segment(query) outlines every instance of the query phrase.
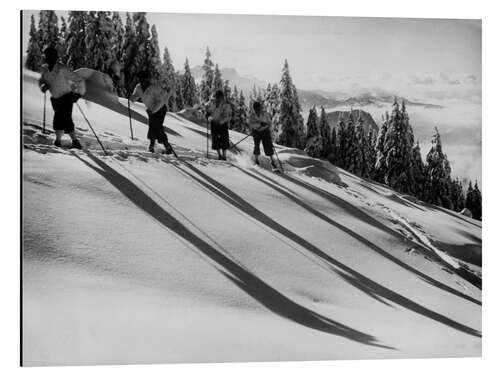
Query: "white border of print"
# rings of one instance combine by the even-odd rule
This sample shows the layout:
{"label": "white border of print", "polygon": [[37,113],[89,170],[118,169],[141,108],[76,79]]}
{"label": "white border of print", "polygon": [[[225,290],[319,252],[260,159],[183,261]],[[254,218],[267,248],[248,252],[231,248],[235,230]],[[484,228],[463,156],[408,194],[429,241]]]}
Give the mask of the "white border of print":
{"label": "white border of print", "polygon": [[[207,375],[270,373],[302,374],[306,373],[323,374],[342,373],[365,374],[393,374],[449,373],[460,374],[481,373],[488,374],[499,368],[497,337],[499,333],[500,304],[498,300],[499,272],[494,268],[500,264],[499,254],[500,242],[494,235],[494,228],[498,226],[495,216],[500,210],[499,204],[498,141],[500,137],[498,107],[500,52],[498,48],[498,36],[500,32],[500,15],[498,2],[484,0],[468,1],[421,0],[417,2],[407,2],[399,0],[302,1],[278,0],[255,0],[240,2],[232,0],[186,0],[170,2],[141,2],[126,0],[72,2],[47,0],[39,1],[20,0],[2,3],[2,37],[1,122],[2,145],[0,158],[2,178],[1,191],[1,240],[0,298],[2,306],[0,320],[0,367],[2,373],[33,372],[44,374],[82,374],[91,371],[96,374],[109,374],[162,373],[196,374],[202,372]],[[484,248],[483,333],[483,358],[467,359],[444,359],[353,361],[213,364],[133,366],[74,367],[19,369],[19,241],[20,237],[19,210],[20,175],[19,170],[20,153],[19,146],[19,116],[20,74],[19,67],[20,23],[19,9],[102,9],[104,5],[109,10],[132,11],[243,14],[331,15],[337,16],[449,18],[468,18],[483,19],[483,189],[484,215],[483,238]]]}

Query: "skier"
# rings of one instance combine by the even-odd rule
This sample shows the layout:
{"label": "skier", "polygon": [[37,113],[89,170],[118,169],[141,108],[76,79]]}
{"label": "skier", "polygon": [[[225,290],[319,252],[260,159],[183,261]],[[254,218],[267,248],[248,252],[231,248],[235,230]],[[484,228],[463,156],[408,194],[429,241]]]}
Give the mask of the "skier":
{"label": "skier", "polygon": [[219,160],[227,160],[226,156],[226,152],[229,147],[229,138],[228,125],[232,116],[232,112],[230,104],[225,101],[223,90],[217,90],[215,93],[215,100],[211,102],[206,110],[207,121],[209,121],[211,127],[212,143],[212,149],[217,151]]}
{"label": "skier", "polygon": [[45,61],[41,68],[41,76],[39,80],[39,87],[44,94],[48,89],[51,94],[51,103],[54,111],[53,126],[56,137],[54,144],[57,147],[61,147],[61,139],[63,134],[67,132],[72,140],[72,148],[82,149],[82,147],[75,134],[75,126],[72,119],[72,115],[73,103],[77,101],[85,91],[84,79],[60,62],[57,50],[50,46],[44,49]]}
{"label": "skier", "polygon": [[140,99],[146,107],[149,120],[149,127],[147,137],[150,140],[149,151],[154,153],[155,142],[157,140],[164,145],[166,154],[170,154],[173,152],[172,147],[168,141],[168,138],[163,126],[164,119],[167,112],[167,103],[173,91],[167,91],[156,85],[151,82],[150,76],[147,71],[142,71],[137,74],[139,81],[130,97],[130,101],[136,101]]}
{"label": "skier", "polygon": [[270,157],[271,163],[273,170],[277,169],[273,156],[274,154],[270,129],[271,123],[271,118],[270,114],[266,112],[259,101],[255,101],[252,106],[252,110],[249,117],[249,126],[252,131],[254,142],[254,149],[255,163],[259,165],[260,143],[262,142],[265,154]]}

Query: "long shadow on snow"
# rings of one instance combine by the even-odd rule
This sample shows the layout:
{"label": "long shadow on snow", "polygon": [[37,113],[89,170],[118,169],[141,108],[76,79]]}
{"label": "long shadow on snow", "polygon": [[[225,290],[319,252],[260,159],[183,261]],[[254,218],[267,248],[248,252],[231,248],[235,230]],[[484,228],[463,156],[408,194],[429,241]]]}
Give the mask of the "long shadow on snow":
{"label": "long shadow on snow", "polygon": [[481,302],[434,279],[400,260],[367,239],[350,229],[335,221],[309,205],[288,191],[286,187],[274,180],[258,171],[254,172],[260,176],[257,176],[241,168],[236,166],[242,172],[275,190],[320,219],[341,230],[362,243],[384,257],[392,261],[404,269],[413,273],[422,279],[434,286],[445,291],[479,305],[481,305]]}
{"label": "long shadow on snow", "polygon": [[330,256],[317,247],[298,235],[287,229],[283,226],[246,201],[233,191],[209,176],[189,163],[182,163],[193,172],[201,177],[201,179],[190,173],[182,168],[174,166],[179,170],[196,181],[210,191],[240,210],[268,227],[293,241],[325,261],[330,265],[330,269],[335,272],[352,285],[357,288],[375,298],[379,301],[383,298],[409,310],[463,332],[477,337],[481,337],[481,333],[473,328],[466,326],[447,317],[431,310],[391,290],[366,277],[335,259]]}
{"label": "long shadow on snow", "polygon": [[[403,241],[408,241],[408,239],[400,233],[386,226],[359,208],[339,197],[313,185],[304,181],[283,174],[282,176],[289,181],[305,189],[313,192],[345,210],[355,214],[356,217],[377,228]],[[451,273],[456,274],[468,281],[475,286],[480,289],[482,288],[482,280],[473,274],[462,268],[458,269],[454,269],[448,264],[442,261],[433,251],[426,248],[423,244],[414,242],[414,245],[427,251],[427,254],[432,257],[434,261],[439,262],[439,264]],[[471,302],[481,305],[481,302],[471,298]]]}
{"label": "long shadow on snow", "polygon": [[162,225],[193,245],[201,252],[220,266],[215,268],[245,292],[267,308],[280,316],[302,325],[322,332],[341,336],[360,343],[388,349],[395,349],[377,343],[375,337],[349,327],[311,310],[293,301],[266,283],[255,275],[220,252],[190,230],[166,211],[132,182],[109,166],[104,162],[88,152],[87,156],[99,167],[93,165],[75,154],[82,162],[103,177],[139,208],[145,212]]}

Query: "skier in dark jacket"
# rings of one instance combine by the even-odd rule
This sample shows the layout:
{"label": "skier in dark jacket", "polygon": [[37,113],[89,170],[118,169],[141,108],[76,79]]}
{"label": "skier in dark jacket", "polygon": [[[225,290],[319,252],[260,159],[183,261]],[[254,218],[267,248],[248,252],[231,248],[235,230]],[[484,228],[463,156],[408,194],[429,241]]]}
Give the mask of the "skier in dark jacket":
{"label": "skier in dark jacket", "polygon": [[50,91],[51,95],[51,103],[54,111],[53,126],[55,132],[56,138],[54,145],[61,148],[61,138],[64,133],[68,133],[72,140],[72,148],[82,149],[81,145],[75,134],[75,126],[72,119],[72,115],[73,103],[77,101],[85,91],[85,84],[83,78],[73,72],[59,61],[58,51],[52,47],[48,47],[44,50],[45,62],[41,68],[41,76],[39,80],[39,86],[42,92]]}
{"label": "skier in dark jacket", "polygon": [[166,154],[172,154],[172,148],[169,142],[163,126],[164,119],[167,113],[167,103],[173,91],[167,91],[156,85],[151,83],[150,77],[148,71],[143,71],[138,74],[139,83],[136,86],[132,94],[129,99],[132,101],[136,101],[140,99],[146,107],[149,120],[149,127],[147,137],[150,140],[149,151],[154,153],[155,142],[157,140],[164,145]]}
{"label": "skier in dark jacket", "polygon": [[228,128],[232,115],[231,105],[225,101],[223,91],[217,90],[215,93],[215,100],[208,105],[206,112],[207,119],[211,125],[212,149],[217,151],[219,160],[226,160],[226,152],[229,147],[229,133]]}
{"label": "skier in dark jacket", "polygon": [[259,101],[254,101],[249,118],[249,126],[252,131],[254,142],[254,155],[256,164],[259,164],[260,147],[260,143],[262,143],[265,154],[271,159],[271,165],[273,169],[277,168],[273,158],[274,153],[270,129],[271,125],[271,116],[264,109]]}

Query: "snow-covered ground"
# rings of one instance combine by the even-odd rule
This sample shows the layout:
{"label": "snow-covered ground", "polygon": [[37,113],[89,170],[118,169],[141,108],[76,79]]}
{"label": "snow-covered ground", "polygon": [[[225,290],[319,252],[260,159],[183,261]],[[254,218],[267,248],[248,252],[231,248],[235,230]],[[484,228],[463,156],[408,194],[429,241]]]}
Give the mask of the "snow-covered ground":
{"label": "snow-covered ground", "polygon": [[[25,365],[57,365],[337,359],[479,356],[481,351],[481,223],[397,193],[381,185],[365,181],[327,163],[304,156],[300,151],[278,147],[279,154],[287,173],[281,176],[250,165],[251,138],[240,144],[241,154],[231,154],[232,164],[205,158],[205,129],[176,114],[169,114],[166,119],[170,139],[181,159],[146,153],[146,125],[134,121],[135,140],[130,139],[128,117],[95,104],[78,102],[111,154],[104,157],[78,109],[74,107],[74,119],[87,151],[61,150],[52,146],[53,134],[42,135],[43,97],[36,85],[36,74],[24,72],[23,241],[23,356]],[[52,110],[47,100],[47,124],[52,124]],[[231,141],[236,142],[244,136],[231,131]],[[132,105],[137,112],[144,113],[142,105]]]}

